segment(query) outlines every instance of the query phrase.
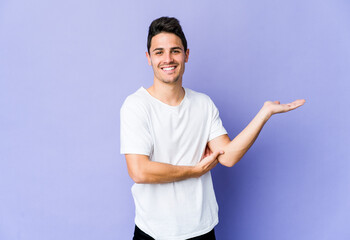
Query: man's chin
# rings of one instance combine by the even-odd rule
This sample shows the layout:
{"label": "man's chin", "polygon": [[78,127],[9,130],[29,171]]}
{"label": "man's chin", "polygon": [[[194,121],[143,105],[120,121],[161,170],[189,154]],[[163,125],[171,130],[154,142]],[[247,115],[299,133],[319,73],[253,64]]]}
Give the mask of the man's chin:
{"label": "man's chin", "polygon": [[178,82],[179,78],[174,78],[176,79],[162,79],[161,81],[164,83],[169,84],[173,84]]}

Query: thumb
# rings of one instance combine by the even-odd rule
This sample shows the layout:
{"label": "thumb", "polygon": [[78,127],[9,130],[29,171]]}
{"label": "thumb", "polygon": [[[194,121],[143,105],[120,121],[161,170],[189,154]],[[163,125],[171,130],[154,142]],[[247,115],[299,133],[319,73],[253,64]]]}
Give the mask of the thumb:
{"label": "thumb", "polygon": [[213,152],[214,153],[210,156],[214,159],[218,158],[219,155],[224,154],[224,151],[220,150],[221,151],[217,151]]}

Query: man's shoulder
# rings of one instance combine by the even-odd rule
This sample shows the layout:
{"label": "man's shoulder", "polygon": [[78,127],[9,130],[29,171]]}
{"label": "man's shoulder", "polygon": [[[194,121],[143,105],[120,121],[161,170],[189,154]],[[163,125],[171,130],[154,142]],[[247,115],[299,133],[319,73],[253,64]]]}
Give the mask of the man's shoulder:
{"label": "man's shoulder", "polygon": [[146,91],[144,87],[141,87],[139,88],[134,92],[127,96],[126,99],[127,100],[131,101],[132,100],[137,100],[135,101],[140,100],[146,98],[146,96],[145,91]]}
{"label": "man's shoulder", "polygon": [[146,90],[142,87],[141,87],[133,93],[127,96],[122,105],[121,110],[125,109],[129,109],[140,110],[145,107],[145,105],[147,102],[147,95],[145,92]]}
{"label": "man's shoulder", "polygon": [[127,96],[125,100],[123,105],[128,104],[136,104],[142,102],[143,102],[147,99],[147,95],[145,93],[146,90],[142,87],[141,87],[138,89],[133,93]]}

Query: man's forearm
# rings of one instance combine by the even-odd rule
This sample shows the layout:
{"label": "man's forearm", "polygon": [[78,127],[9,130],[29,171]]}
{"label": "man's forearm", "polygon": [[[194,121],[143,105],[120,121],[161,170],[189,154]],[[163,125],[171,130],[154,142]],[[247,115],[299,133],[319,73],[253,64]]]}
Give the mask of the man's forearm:
{"label": "man's forearm", "polygon": [[173,165],[165,163],[157,162],[149,160],[149,157],[145,155],[129,154],[125,154],[126,158],[128,167],[129,174],[133,180],[137,183],[165,183],[179,181],[191,178],[199,177],[209,171],[216,166],[218,162],[217,157],[225,152],[221,151],[217,151],[213,153],[205,153],[203,157],[199,163],[194,166],[189,166]]}
{"label": "man's forearm", "polygon": [[239,161],[254,143],[263,127],[268,120],[272,115],[263,107],[253,119],[240,134],[236,136],[233,140],[224,147],[225,154],[221,155],[218,159],[221,164],[226,166],[231,167]]}
{"label": "man's forearm", "polygon": [[180,166],[157,162],[147,161],[137,173],[133,177],[132,175],[133,180],[137,183],[165,183],[179,181],[198,176],[196,175],[195,166]]}

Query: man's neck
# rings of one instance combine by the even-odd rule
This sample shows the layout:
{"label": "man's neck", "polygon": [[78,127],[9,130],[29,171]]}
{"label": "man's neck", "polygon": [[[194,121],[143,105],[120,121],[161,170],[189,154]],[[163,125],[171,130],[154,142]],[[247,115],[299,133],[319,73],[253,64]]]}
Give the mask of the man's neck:
{"label": "man's neck", "polygon": [[185,92],[182,86],[182,82],[180,79],[180,81],[174,84],[169,84],[161,82],[161,83],[154,81],[154,84],[146,90],[151,94],[151,95],[164,103],[169,105],[172,106],[176,106],[180,104],[184,98]]}

